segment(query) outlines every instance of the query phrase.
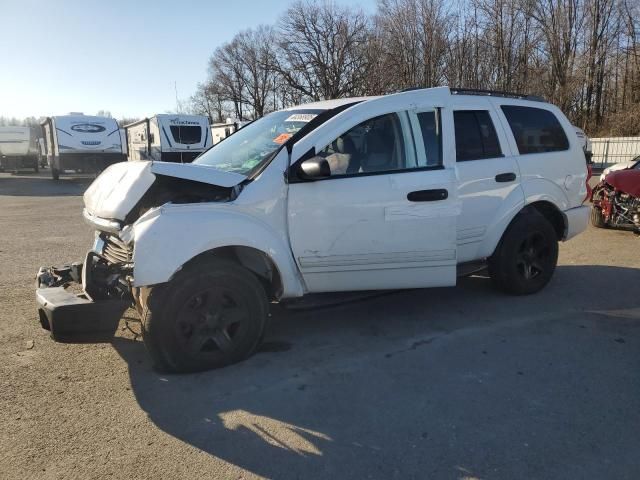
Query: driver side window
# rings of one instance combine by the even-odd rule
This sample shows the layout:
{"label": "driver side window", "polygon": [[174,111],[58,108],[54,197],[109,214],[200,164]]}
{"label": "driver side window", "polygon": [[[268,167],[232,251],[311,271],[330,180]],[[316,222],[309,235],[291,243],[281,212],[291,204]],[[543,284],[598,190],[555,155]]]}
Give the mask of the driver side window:
{"label": "driver side window", "polygon": [[337,138],[317,154],[327,159],[331,169],[331,177],[393,171],[416,167],[415,162],[407,162],[407,153],[406,148],[408,143],[406,135],[409,131],[406,114],[391,113],[372,118],[354,127]]}

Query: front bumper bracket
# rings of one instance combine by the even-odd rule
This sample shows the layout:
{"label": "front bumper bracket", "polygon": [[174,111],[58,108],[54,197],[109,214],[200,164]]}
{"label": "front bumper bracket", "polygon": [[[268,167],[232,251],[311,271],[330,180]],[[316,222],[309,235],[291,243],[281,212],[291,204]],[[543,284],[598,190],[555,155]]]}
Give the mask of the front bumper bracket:
{"label": "front bumper bracket", "polygon": [[131,304],[130,299],[115,299],[93,300],[85,293],[74,293],[66,289],[67,282],[62,286],[57,282],[46,280],[56,276],[73,281],[78,274],[77,270],[68,276],[60,274],[60,269],[51,269],[43,268],[38,274],[36,294],[36,300],[40,324],[45,329],[50,331],[53,339],[62,342],[109,342],[113,336],[120,320],[125,311]]}

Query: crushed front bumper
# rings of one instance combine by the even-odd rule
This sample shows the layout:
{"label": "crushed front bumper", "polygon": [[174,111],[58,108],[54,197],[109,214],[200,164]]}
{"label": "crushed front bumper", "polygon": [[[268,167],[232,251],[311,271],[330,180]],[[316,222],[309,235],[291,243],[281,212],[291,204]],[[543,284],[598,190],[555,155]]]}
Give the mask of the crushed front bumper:
{"label": "crushed front bumper", "polygon": [[[80,290],[80,276],[84,276],[86,281],[88,272],[83,272],[82,264],[77,263],[63,267],[41,267],[36,278],[36,300],[39,320],[42,327],[51,332],[51,336],[54,340],[62,342],[109,342],[113,336],[123,313],[131,304],[131,300],[124,298],[113,298],[94,300],[83,290],[79,293],[73,293],[73,289]],[[89,254],[87,259],[92,258]]]}

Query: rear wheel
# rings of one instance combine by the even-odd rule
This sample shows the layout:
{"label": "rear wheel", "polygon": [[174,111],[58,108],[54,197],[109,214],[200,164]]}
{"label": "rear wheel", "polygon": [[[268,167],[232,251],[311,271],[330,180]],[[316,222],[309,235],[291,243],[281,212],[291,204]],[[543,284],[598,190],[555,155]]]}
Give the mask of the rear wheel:
{"label": "rear wheel", "polygon": [[268,314],[268,303],[264,288],[255,275],[244,268],[230,261],[219,259],[209,259],[184,269],[169,283],[151,288],[143,313],[143,337],[145,345],[158,369],[171,372],[191,372],[217,368],[241,361],[253,353],[262,339]]}
{"label": "rear wheel", "polygon": [[594,227],[601,228],[606,228],[606,223],[604,217],[602,213],[602,209],[597,206],[593,205],[591,208],[591,213],[590,217],[591,223]]}
{"label": "rear wheel", "polygon": [[517,295],[532,294],[544,288],[551,278],[556,267],[558,255],[558,241],[556,233],[551,224],[540,214],[533,211],[518,215],[507,229],[494,253],[490,258],[488,264],[490,276],[496,286],[507,293]]}
{"label": "rear wheel", "polygon": [[52,166],[51,169],[51,173],[53,180],[59,180],[59,177],[60,173],[58,169],[57,169]]}

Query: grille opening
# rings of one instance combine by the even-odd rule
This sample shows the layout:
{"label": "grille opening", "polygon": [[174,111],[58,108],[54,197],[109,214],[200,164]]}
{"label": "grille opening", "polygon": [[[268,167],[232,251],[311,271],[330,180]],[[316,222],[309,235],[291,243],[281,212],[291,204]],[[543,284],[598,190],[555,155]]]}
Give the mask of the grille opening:
{"label": "grille opening", "polygon": [[132,250],[118,238],[113,236],[103,236],[104,244],[102,255],[109,263],[128,263],[132,261]]}

